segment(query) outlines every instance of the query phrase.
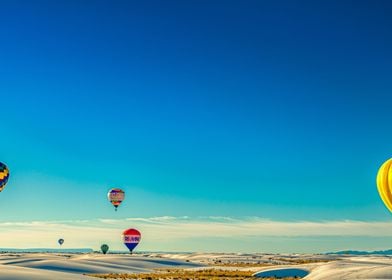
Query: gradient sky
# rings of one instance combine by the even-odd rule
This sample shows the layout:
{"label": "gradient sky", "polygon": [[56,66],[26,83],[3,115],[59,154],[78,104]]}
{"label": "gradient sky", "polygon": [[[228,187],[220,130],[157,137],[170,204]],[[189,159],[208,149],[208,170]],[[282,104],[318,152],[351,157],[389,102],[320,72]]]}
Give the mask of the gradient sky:
{"label": "gradient sky", "polygon": [[[0,223],[19,223],[88,220],[93,224],[102,219],[117,219],[171,217],[175,220],[185,216],[188,222],[203,221],[212,226],[214,217],[239,219],[241,223],[252,217],[290,223],[299,221],[314,222],[355,220],[367,223],[392,221],[376,190],[375,177],[378,167],[392,155],[391,105],[392,99],[392,3],[388,1],[82,1],[10,1],[0,1],[0,101],[2,112],[0,160],[9,166],[12,175],[6,188],[0,195]],[[199,246],[200,239],[190,237],[186,246],[144,245],[148,250],[192,250],[192,243],[199,250],[230,250],[231,239],[216,248]],[[116,214],[105,197],[110,187],[122,187],[126,192],[127,198]],[[308,241],[307,251],[336,249],[340,243],[329,236],[322,248]],[[366,241],[370,249],[388,247],[392,240],[388,235]],[[271,241],[247,241],[232,250],[245,250]],[[275,240],[289,251],[298,248],[298,242]],[[340,247],[363,245],[363,237],[354,237]],[[129,227],[143,226],[132,220]],[[0,247],[18,246],[5,242]],[[300,238],[322,238],[318,235]]]}

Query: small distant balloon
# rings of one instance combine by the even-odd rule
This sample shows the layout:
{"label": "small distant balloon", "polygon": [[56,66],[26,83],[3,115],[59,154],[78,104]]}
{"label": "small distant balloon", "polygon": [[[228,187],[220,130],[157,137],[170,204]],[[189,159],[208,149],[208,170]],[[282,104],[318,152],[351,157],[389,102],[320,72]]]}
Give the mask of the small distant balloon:
{"label": "small distant balloon", "polygon": [[378,172],[377,177],[377,185],[379,194],[383,202],[388,209],[392,212],[392,158],[383,163]]}
{"label": "small distant balloon", "polygon": [[103,254],[106,254],[108,252],[109,248],[110,247],[106,244],[102,244],[104,245],[101,245],[101,250]]}
{"label": "small distant balloon", "polygon": [[118,188],[112,188],[114,189],[110,189],[107,195],[110,202],[115,208],[116,212],[118,207],[121,204],[125,197],[125,192],[122,190]]}
{"label": "small distant balloon", "polygon": [[132,253],[133,249],[138,245],[141,239],[141,234],[138,230],[134,229],[131,228],[124,231],[122,235],[124,244],[129,250],[132,255]]}
{"label": "small distant balloon", "polygon": [[58,242],[60,246],[64,243],[64,239],[60,238],[58,241]]}
{"label": "small distant balloon", "polygon": [[5,164],[0,162],[0,192],[4,189],[8,181],[10,173],[9,174],[9,170]]}

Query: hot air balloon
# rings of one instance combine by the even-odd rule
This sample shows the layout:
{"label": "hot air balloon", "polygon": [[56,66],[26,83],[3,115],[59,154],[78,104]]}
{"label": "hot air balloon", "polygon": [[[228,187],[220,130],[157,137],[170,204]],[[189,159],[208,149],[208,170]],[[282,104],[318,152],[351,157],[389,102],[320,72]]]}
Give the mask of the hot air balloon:
{"label": "hot air balloon", "polygon": [[107,244],[103,244],[102,246],[101,244],[101,250],[103,254],[106,254],[109,249],[109,246]]}
{"label": "hot air balloon", "polygon": [[380,168],[377,175],[377,185],[379,194],[386,207],[391,211],[392,211],[392,158],[383,163],[383,164]]}
{"label": "hot air balloon", "polygon": [[141,234],[138,230],[134,229],[128,229],[124,231],[122,235],[124,244],[129,250],[132,255],[132,253],[133,249],[137,246],[141,239]]}
{"label": "hot air balloon", "polygon": [[64,239],[60,238],[58,241],[58,242],[60,245],[60,246],[64,243]]}
{"label": "hot air balloon", "polygon": [[112,188],[114,189],[110,189],[108,193],[108,198],[109,200],[115,208],[116,212],[117,211],[117,207],[121,204],[125,197],[125,195],[124,191],[118,188]]}
{"label": "hot air balloon", "polygon": [[0,162],[0,192],[4,189],[5,185],[6,185],[9,178],[9,170],[6,165]]}

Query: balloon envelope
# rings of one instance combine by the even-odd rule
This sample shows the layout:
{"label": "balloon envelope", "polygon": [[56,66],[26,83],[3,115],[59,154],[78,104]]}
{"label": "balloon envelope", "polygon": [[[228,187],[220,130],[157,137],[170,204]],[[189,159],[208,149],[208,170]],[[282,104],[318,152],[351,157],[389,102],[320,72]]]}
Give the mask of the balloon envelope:
{"label": "balloon envelope", "polygon": [[383,163],[383,164],[380,168],[377,175],[377,185],[379,194],[386,207],[391,211],[392,211],[392,165],[392,159],[390,159]]}
{"label": "balloon envelope", "polygon": [[121,204],[125,197],[125,192],[122,190],[118,188],[112,188],[114,189],[110,189],[108,193],[108,198],[109,200],[115,208],[117,211],[117,207]]}
{"label": "balloon envelope", "polygon": [[124,244],[132,253],[133,249],[137,246],[141,239],[141,234],[138,230],[134,229],[128,229],[124,231],[122,235]]}
{"label": "balloon envelope", "polygon": [[107,244],[103,244],[102,246],[101,244],[101,251],[104,253],[102,254],[106,254],[109,249],[109,246]]}
{"label": "balloon envelope", "polygon": [[7,184],[9,177],[9,170],[5,164],[0,162],[0,192],[4,189],[6,184]]}
{"label": "balloon envelope", "polygon": [[63,240],[62,238],[58,240],[58,242],[61,246],[64,242],[64,238]]}

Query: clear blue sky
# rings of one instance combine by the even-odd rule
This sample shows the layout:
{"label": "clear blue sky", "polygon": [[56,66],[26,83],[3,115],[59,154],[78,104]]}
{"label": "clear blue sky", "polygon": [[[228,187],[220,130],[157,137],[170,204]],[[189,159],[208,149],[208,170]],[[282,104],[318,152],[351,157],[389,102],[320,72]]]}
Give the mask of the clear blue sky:
{"label": "clear blue sky", "polygon": [[105,199],[109,187],[123,187],[128,198],[115,214],[117,218],[167,216],[219,216],[242,217],[254,216],[280,220],[324,220],[351,219],[369,221],[387,221],[392,218],[377,195],[375,176],[380,163],[392,156],[391,104],[392,100],[392,4],[387,1],[76,1],[0,1],[0,101],[2,112],[0,160],[10,167],[11,177],[7,187],[0,195],[0,221],[113,218],[113,211]]}

